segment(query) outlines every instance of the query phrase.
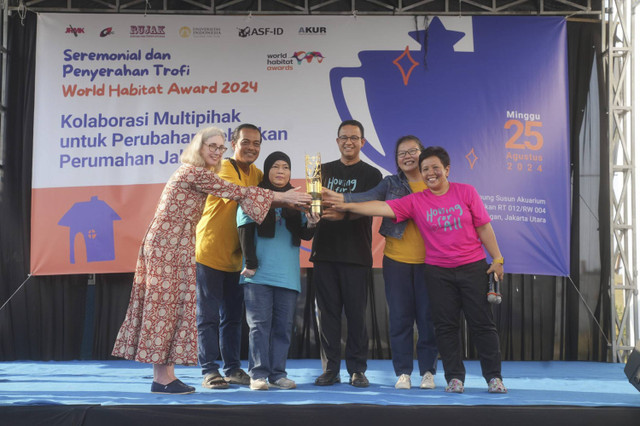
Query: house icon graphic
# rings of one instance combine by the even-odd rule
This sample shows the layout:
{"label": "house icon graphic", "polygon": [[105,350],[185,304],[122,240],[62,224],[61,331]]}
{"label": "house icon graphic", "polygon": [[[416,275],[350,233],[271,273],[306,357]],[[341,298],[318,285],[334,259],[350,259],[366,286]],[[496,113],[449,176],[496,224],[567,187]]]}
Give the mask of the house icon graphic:
{"label": "house icon graphic", "polygon": [[122,219],[105,201],[99,200],[97,196],[92,196],[89,202],[76,202],[65,214],[57,224],[69,228],[70,256],[70,263],[75,265],[75,252],[74,241],[77,234],[80,233],[84,238],[86,250],[86,256],[87,262],[110,261],[115,259],[114,232],[113,222]]}

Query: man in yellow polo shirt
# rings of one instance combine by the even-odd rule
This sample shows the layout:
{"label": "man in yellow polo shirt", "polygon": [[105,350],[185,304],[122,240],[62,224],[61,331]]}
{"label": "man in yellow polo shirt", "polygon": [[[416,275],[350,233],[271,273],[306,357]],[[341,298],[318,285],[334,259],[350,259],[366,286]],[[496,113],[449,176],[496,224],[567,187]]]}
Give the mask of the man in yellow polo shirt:
{"label": "man in yellow polo shirt", "polygon": [[[243,312],[243,290],[239,283],[239,276],[242,266],[242,257],[236,224],[237,202],[209,195],[207,199],[202,218],[197,227],[196,262],[198,357],[204,378],[202,386],[211,389],[228,389],[228,383],[249,385],[250,379],[246,372],[240,368],[241,329]],[[259,156],[262,138],[259,128],[251,124],[242,124],[233,131],[231,146],[234,152],[232,158],[223,160],[219,176],[227,181],[244,186],[255,186],[261,181],[263,173],[253,164]],[[224,379],[220,374],[217,359],[222,354]]]}

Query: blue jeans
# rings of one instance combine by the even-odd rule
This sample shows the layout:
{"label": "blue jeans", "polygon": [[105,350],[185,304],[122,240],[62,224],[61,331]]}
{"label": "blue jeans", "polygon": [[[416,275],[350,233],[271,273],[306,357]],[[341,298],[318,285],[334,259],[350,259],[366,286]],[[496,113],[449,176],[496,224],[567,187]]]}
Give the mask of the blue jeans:
{"label": "blue jeans", "polygon": [[493,317],[492,306],[486,299],[488,276],[486,272],[489,266],[485,260],[475,262],[452,268],[448,268],[426,265],[427,281],[431,298],[431,308],[437,335],[438,348],[442,359],[446,382],[454,378],[464,381],[466,372],[462,359],[462,351],[460,334],[461,312],[463,312],[470,330],[471,339],[476,347],[484,379],[488,382],[494,377],[501,378],[501,357],[499,337]]}
{"label": "blue jeans", "polygon": [[271,383],[287,376],[286,369],[286,362],[289,349],[298,292],[294,290],[268,285],[243,283],[246,308],[246,316],[249,327],[249,374],[252,379],[268,378]]}
{"label": "blue jeans", "polygon": [[224,367],[223,371],[225,375],[229,375],[232,371],[240,368],[241,331],[243,308],[243,290],[239,283],[239,272],[223,272],[196,262],[196,280],[197,302],[196,318],[198,333],[198,359],[204,375],[219,370],[217,359],[221,353]]}
{"label": "blue jeans", "polygon": [[383,275],[385,283],[385,291],[389,312],[389,331],[393,366],[397,376],[404,374],[411,374],[413,370],[413,364],[414,322],[417,326],[418,334],[416,348],[419,370],[422,377],[427,371],[436,374],[438,352],[435,331],[431,316],[429,297],[425,275],[425,265],[398,262],[383,256]]}

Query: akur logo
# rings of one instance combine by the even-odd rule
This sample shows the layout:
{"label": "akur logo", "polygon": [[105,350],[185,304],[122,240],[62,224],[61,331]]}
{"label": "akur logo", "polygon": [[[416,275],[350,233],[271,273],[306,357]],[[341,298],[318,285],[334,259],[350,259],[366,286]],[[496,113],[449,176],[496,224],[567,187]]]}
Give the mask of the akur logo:
{"label": "akur logo", "polygon": [[323,26],[303,26],[305,27],[300,27],[298,33],[300,35],[326,35],[327,33],[327,28]]}
{"label": "akur logo", "polygon": [[114,232],[114,221],[122,219],[105,201],[99,200],[97,196],[92,196],[90,201],[84,201],[75,203],[64,215],[57,224],[69,228],[69,245],[70,263],[74,265],[76,260],[74,240],[79,233],[84,239],[86,250],[86,256],[87,262],[110,261],[115,259]]}

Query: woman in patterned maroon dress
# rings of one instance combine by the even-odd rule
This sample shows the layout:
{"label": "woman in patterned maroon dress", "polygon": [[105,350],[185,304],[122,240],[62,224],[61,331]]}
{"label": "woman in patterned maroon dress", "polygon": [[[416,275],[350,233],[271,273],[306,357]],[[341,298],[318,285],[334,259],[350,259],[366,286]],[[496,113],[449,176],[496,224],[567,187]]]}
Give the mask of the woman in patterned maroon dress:
{"label": "woman in patterned maroon dress", "polygon": [[292,190],[281,193],[254,187],[240,187],[220,179],[216,174],[219,169],[222,155],[226,149],[224,132],[214,126],[199,131],[181,155],[182,164],[169,180],[164,189],[155,213],[140,248],[130,300],[125,319],[118,333],[112,355],[154,365],[154,376],[151,391],[155,393],[186,394],[194,392],[196,388],[186,385],[175,377],[174,364],[197,365],[196,291],[195,270],[195,236],[196,224],[200,219],[206,198],[209,194],[234,200],[259,224],[268,212],[272,202],[301,206],[310,202],[310,195]]}

